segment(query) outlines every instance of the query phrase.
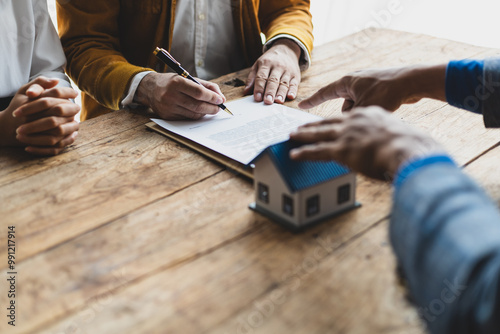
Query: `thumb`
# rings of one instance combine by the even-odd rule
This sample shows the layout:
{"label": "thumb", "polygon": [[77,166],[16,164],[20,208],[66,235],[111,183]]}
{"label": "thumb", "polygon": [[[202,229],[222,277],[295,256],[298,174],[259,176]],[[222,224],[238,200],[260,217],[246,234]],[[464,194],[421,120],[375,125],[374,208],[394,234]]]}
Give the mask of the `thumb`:
{"label": "thumb", "polygon": [[253,66],[247,78],[246,83],[244,90],[243,95],[247,95],[250,94],[254,86],[256,74],[256,71]]}
{"label": "thumb", "polygon": [[21,93],[27,94],[26,95],[30,98],[34,98],[38,97],[47,89],[49,89],[55,87],[59,83],[59,79],[51,79],[43,77],[39,77],[27,84],[21,88]]}

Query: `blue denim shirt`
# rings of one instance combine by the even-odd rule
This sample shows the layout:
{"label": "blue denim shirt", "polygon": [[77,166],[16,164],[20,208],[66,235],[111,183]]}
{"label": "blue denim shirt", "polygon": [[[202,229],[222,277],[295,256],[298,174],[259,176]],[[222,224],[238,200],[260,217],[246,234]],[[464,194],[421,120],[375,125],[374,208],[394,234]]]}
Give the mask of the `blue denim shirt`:
{"label": "blue denim shirt", "polygon": [[451,105],[474,112],[483,114],[484,122],[486,127],[500,127],[500,113],[497,108],[500,108],[500,58],[491,58],[484,60],[471,60],[451,61],[448,65],[446,75],[446,99]]}
{"label": "blue denim shirt", "polygon": [[[413,169],[413,163],[404,167],[400,174],[405,175],[403,180],[397,178],[390,227],[390,238],[400,264],[407,279],[411,293],[416,303],[418,312],[428,325],[431,333],[447,334],[474,333],[500,333],[500,215],[496,206],[480,188],[449,160],[437,159],[431,157],[415,162],[419,166]],[[408,173],[403,169],[410,169]]]}
{"label": "blue denim shirt", "polygon": [[[500,334],[500,214],[498,208],[483,191],[446,156],[433,156],[410,162],[402,166],[396,178],[390,229],[391,242],[404,274],[408,281],[410,291],[415,300],[418,312],[428,326],[429,331],[436,334],[489,333]],[[500,84],[500,59],[453,62],[448,65],[446,93],[450,104],[483,114],[485,125],[491,127],[500,127]]]}

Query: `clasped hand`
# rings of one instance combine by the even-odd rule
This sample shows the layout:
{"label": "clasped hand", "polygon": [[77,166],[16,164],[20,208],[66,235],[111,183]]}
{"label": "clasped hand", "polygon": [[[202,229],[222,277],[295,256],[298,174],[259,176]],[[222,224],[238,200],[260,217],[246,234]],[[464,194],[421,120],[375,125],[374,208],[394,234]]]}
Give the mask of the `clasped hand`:
{"label": "clasped hand", "polygon": [[75,115],[80,111],[80,107],[69,100],[77,97],[77,92],[71,88],[65,87],[56,87],[59,80],[39,77],[31,82],[21,87],[15,95],[8,108],[0,113],[2,131],[0,139],[2,146],[24,146],[27,152],[38,155],[55,155],[60,153],[66,146],[70,145],[75,141],[80,124],[74,120]]}

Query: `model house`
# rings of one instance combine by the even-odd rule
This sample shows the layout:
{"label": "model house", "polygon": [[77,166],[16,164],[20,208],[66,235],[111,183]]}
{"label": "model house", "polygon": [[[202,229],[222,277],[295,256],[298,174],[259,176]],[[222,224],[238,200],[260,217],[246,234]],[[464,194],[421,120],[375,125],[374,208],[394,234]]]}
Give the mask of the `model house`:
{"label": "model house", "polygon": [[355,201],[356,178],[354,173],[339,163],[331,162],[295,161],[289,158],[289,153],[291,149],[300,145],[290,141],[286,141],[270,146],[251,162],[255,165],[254,172],[255,202],[250,204],[250,208],[273,219],[274,221],[294,230],[298,230],[326,219],[360,205]]}

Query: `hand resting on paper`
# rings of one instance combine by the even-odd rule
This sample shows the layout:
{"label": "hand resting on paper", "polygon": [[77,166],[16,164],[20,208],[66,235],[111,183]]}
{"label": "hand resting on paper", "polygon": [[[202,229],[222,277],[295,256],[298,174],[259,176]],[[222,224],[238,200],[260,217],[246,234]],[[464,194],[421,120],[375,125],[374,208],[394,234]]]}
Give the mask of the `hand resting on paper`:
{"label": "hand resting on paper", "polygon": [[266,51],[254,64],[249,74],[244,92],[245,95],[251,93],[253,88],[253,93],[255,101],[260,102],[264,101],[265,104],[279,103],[283,104],[286,99],[295,99],[301,79],[299,60],[301,53],[301,49],[294,41],[284,38],[276,41],[271,48]]}

